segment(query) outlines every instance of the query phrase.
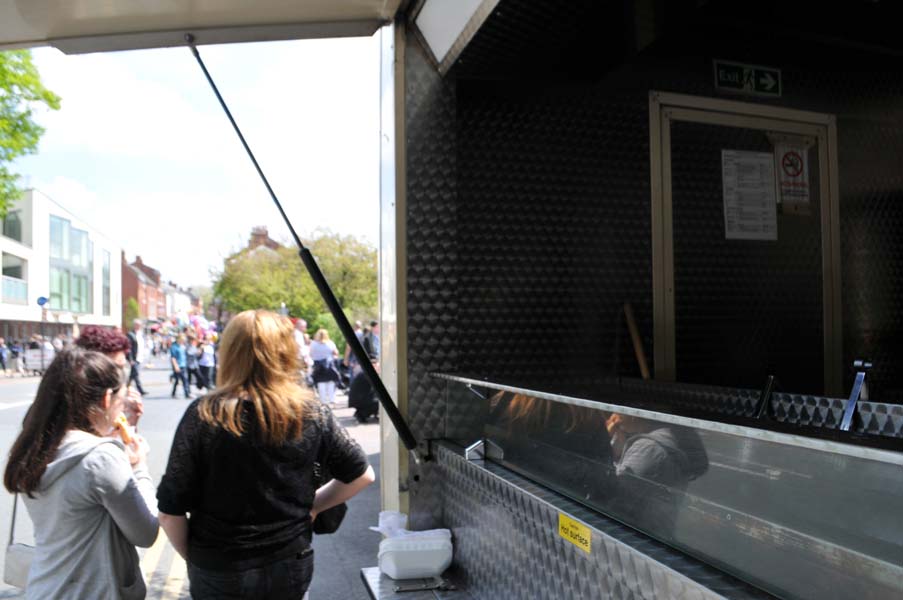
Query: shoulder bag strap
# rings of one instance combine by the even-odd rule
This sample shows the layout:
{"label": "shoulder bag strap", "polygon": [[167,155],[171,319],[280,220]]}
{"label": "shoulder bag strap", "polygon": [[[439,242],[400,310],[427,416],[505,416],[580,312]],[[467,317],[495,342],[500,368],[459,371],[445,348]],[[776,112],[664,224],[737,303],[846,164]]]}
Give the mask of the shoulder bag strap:
{"label": "shoulder bag strap", "polygon": [[12,545],[14,541],[14,536],[16,519],[17,513],[18,493],[14,493],[14,502],[13,506],[9,537],[8,542],[8,546]]}

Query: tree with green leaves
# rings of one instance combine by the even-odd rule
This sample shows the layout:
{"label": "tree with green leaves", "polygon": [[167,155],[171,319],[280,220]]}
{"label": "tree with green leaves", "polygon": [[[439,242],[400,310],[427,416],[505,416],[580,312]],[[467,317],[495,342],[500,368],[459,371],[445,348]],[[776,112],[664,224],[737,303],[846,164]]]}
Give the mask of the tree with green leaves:
{"label": "tree with green leaves", "polygon": [[137,319],[141,318],[140,307],[137,299],[133,297],[128,297],[123,315],[123,331],[131,331],[133,322]]}
{"label": "tree with green leaves", "polygon": [[42,84],[39,74],[32,61],[30,50],[14,50],[0,53],[0,217],[5,216],[8,209],[23,193],[18,184],[19,176],[11,171],[9,166],[16,158],[36,152],[39,140],[45,130],[35,122],[33,118],[35,108],[42,105],[54,110],[60,109],[60,98]]}
{"label": "tree with green leaves", "polygon": [[[282,247],[275,250],[263,246],[251,250],[243,250],[226,259],[222,271],[214,274],[213,296],[221,300],[223,310],[233,314],[250,309],[266,309],[278,311],[284,302],[290,316],[303,318],[308,322],[311,333],[321,327],[328,330],[332,338],[341,349],[344,339],[293,247]],[[352,320],[368,320],[377,316],[377,254],[374,248],[353,237],[318,230],[305,244],[314,256],[348,318]]]}

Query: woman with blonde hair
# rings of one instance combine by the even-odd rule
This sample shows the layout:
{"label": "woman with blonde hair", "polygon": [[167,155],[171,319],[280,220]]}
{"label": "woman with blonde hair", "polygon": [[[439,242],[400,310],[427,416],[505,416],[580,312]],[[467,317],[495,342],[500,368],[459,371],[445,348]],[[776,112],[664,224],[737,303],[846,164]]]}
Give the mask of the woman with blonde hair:
{"label": "woman with blonde hair", "polygon": [[[311,547],[311,523],[318,513],[346,501],[376,479],[361,448],[336,421],[328,407],[313,400],[298,382],[298,353],[290,320],[268,311],[245,311],[231,319],[220,340],[217,390],[190,405],[177,428],[166,471],[158,490],[160,522],[178,553],[187,560],[192,598],[303,598],[313,575],[313,551]],[[314,490],[314,460],[325,455],[325,470],[336,478]]]}
{"label": "woman with blonde hair", "polygon": [[335,343],[331,341],[327,329],[321,328],[316,333],[314,339],[310,346],[310,356],[313,361],[312,379],[316,385],[320,401],[329,405],[333,405],[337,384],[340,378],[335,361],[339,355]]}

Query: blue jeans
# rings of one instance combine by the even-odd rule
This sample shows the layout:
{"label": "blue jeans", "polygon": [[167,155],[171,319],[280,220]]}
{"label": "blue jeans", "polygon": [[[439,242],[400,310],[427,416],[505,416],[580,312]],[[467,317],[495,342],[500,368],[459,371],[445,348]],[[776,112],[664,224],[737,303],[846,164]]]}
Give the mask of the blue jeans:
{"label": "blue jeans", "polygon": [[177,374],[174,370],[172,374],[173,378],[173,387],[171,396],[174,397],[180,381],[182,382],[185,398],[190,398],[190,393],[187,369],[182,367]]}
{"label": "blue jeans", "polygon": [[188,570],[191,597],[195,600],[236,600],[240,599],[257,600],[261,599],[274,600],[302,600],[312,580],[314,561],[313,549],[309,549],[262,567],[244,570],[214,571],[199,568],[189,563]]}

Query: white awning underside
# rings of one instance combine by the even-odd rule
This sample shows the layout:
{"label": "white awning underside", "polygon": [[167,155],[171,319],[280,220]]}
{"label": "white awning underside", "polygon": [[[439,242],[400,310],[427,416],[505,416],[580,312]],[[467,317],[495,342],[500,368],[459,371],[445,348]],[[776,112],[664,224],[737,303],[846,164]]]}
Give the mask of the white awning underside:
{"label": "white awning underside", "polygon": [[183,45],[185,33],[193,33],[198,44],[370,35],[380,26],[393,18],[403,0],[0,0],[0,49],[52,45],[67,53],[81,53]]}

